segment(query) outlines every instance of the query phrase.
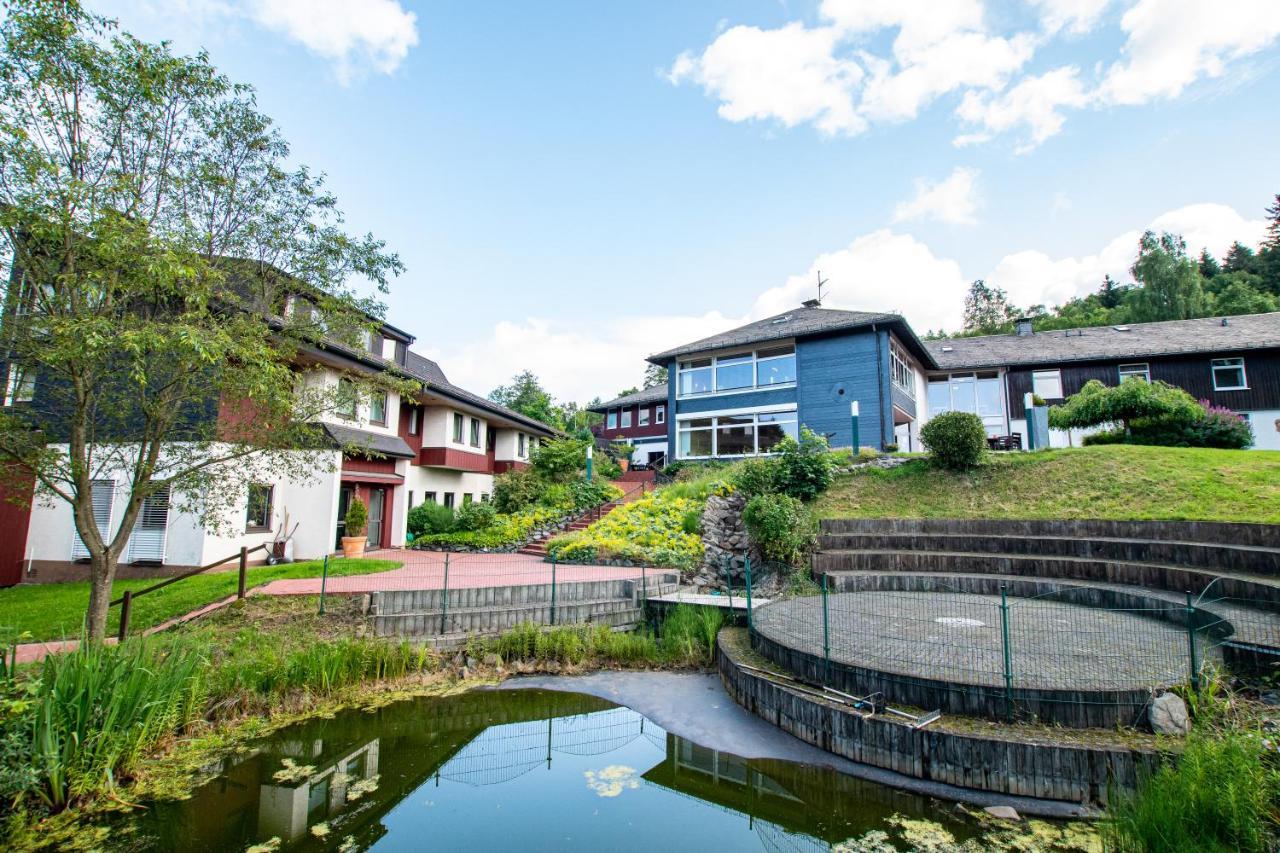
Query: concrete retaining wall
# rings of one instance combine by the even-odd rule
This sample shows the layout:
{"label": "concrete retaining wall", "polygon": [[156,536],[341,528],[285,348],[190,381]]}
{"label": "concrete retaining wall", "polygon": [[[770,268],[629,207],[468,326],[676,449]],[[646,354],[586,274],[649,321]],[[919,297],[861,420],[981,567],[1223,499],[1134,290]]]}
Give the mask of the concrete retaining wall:
{"label": "concrete retaining wall", "polygon": [[915,729],[881,716],[864,718],[841,706],[786,687],[741,667],[723,632],[718,647],[718,667],[726,690],[740,705],[802,740],[856,762],[887,769],[921,779],[999,793],[1085,803],[1105,803],[1109,786],[1128,788],[1135,786],[1140,767],[1154,767],[1158,755],[1150,750],[1039,743],[949,732],[939,728]]}

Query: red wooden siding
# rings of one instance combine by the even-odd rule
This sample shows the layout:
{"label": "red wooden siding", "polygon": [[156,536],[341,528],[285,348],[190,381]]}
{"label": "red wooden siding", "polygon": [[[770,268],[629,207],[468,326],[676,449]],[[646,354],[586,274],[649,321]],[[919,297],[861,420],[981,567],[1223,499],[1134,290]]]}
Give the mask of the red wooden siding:
{"label": "red wooden siding", "polygon": [[511,470],[520,470],[528,467],[528,463],[523,461],[511,460],[497,460],[493,462],[492,473],[499,474]]}
{"label": "red wooden siding", "polygon": [[[23,576],[23,569],[30,517],[30,508],[34,493],[33,478],[6,474],[6,485],[0,485],[0,586],[9,586],[21,583]],[[23,506],[10,502],[11,497],[21,501]]]}
{"label": "red wooden siding", "polygon": [[423,466],[448,468],[454,470],[482,473],[490,473],[491,467],[486,454],[478,454],[452,448],[438,447],[422,447],[416,463]]}
{"label": "red wooden siding", "polygon": [[[616,409],[610,410],[616,413],[618,426],[614,428],[608,428],[607,420],[592,428],[593,433],[605,439],[614,440],[621,434],[625,439],[648,437],[665,437],[667,433],[667,423],[656,423],[656,411],[659,406],[665,406],[665,402],[640,406],[633,405],[622,409]],[[647,426],[639,426],[639,412],[641,408],[648,409],[650,422]],[[622,411],[630,411],[632,426],[624,428],[620,426],[622,419],[621,415]]]}

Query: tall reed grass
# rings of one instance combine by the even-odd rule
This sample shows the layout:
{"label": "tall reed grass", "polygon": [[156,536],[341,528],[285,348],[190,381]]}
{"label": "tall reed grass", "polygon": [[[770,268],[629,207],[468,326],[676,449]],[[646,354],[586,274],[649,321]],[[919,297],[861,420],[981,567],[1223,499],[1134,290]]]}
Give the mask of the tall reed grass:
{"label": "tall reed grass", "polygon": [[1231,732],[1212,734],[1192,733],[1176,764],[1166,764],[1140,781],[1136,792],[1118,797],[1112,804],[1104,829],[1108,849],[1124,853],[1183,853],[1187,851],[1246,851],[1252,853],[1277,849],[1277,820],[1280,815],[1280,774],[1266,753],[1268,748],[1256,733]]}

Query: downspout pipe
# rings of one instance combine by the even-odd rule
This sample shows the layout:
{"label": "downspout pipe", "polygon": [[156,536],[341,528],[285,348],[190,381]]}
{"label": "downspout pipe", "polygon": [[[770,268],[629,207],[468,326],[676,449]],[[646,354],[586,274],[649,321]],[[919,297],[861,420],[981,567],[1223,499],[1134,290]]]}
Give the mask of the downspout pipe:
{"label": "downspout pipe", "polygon": [[[885,369],[883,341],[877,324],[873,323],[871,327],[876,340],[877,360],[877,383],[879,400],[878,427],[878,432],[881,450],[886,443],[885,432],[886,411],[891,412],[891,403],[885,398]],[[854,448],[855,454],[858,448]]]}

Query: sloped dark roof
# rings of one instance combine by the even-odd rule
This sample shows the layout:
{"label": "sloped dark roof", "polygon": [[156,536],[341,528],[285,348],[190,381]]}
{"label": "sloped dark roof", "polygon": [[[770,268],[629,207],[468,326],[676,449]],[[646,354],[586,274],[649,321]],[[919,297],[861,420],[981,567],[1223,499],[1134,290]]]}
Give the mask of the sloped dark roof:
{"label": "sloped dark roof", "polygon": [[549,425],[450,383],[437,363],[410,350],[406,352],[406,363],[405,370],[412,376],[424,382],[425,388],[524,425],[534,431],[549,436],[555,435],[558,431]]}
{"label": "sloped dark roof", "polygon": [[663,366],[672,358],[694,353],[790,338],[797,338],[855,329],[875,324],[896,324],[898,331],[918,346],[916,336],[900,315],[888,313],[849,311],[806,306],[798,308],[649,356],[648,361]]}
{"label": "sloped dark roof", "polygon": [[649,387],[629,394],[623,395],[594,407],[589,407],[588,411],[604,413],[607,409],[666,401],[668,397],[668,386],[664,384]]}
{"label": "sloped dark roof", "polygon": [[1280,312],[1273,313],[1159,322],[1039,332],[1023,336],[1013,334],[933,340],[924,343],[939,368],[947,369],[1045,364],[1114,359],[1134,359],[1167,355],[1237,351],[1264,348],[1280,348]]}
{"label": "sloped dark roof", "polygon": [[416,454],[401,437],[377,433],[325,422],[322,429],[340,446],[353,449],[358,448],[386,456],[409,458],[414,458]]}

